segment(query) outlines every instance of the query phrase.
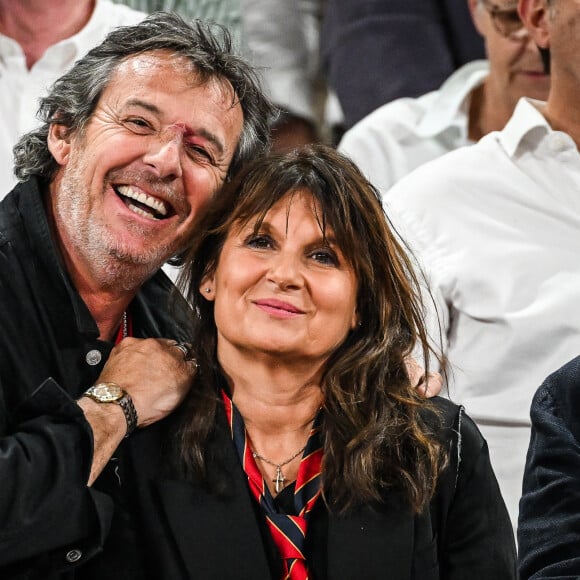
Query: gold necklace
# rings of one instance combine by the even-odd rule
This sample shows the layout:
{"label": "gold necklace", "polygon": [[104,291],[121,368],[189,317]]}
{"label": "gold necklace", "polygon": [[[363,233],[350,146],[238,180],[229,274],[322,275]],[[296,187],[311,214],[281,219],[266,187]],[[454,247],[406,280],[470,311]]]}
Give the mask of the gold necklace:
{"label": "gold necklace", "polygon": [[306,446],[305,445],[293,455],[285,461],[278,463],[276,463],[260,455],[256,452],[252,450],[252,454],[255,459],[259,459],[264,462],[275,467],[276,469],[276,477],[272,481],[275,485],[275,490],[277,494],[284,488],[284,483],[286,480],[281,469],[301,454],[305,450]]}

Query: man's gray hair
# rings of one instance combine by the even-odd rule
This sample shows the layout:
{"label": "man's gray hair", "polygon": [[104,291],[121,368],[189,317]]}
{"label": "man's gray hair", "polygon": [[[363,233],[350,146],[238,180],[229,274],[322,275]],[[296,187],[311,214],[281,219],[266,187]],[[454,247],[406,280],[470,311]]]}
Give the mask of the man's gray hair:
{"label": "man's gray hair", "polygon": [[50,126],[56,123],[65,126],[69,135],[82,132],[91,118],[101,95],[121,62],[132,56],[156,50],[168,50],[178,57],[184,57],[190,61],[193,69],[203,83],[213,78],[229,81],[242,108],[244,119],[241,136],[228,172],[228,178],[235,174],[246,161],[265,151],[269,145],[270,125],[276,110],[263,92],[256,72],[244,59],[234,53],[230,33],[222,26],[197,20],[188,23],[177,14],[168,12],[158,12],[150,15],[138,25],[116,28],[102,42],[74,64],[72,68],[55,82],[47,96],[40,101],[38,116],[42,124],[36,129],[23,136],[14,148],[15,166],[14,172],[19,180],[35,175],[50,181],[59,167],[48,148],[47,141]]}

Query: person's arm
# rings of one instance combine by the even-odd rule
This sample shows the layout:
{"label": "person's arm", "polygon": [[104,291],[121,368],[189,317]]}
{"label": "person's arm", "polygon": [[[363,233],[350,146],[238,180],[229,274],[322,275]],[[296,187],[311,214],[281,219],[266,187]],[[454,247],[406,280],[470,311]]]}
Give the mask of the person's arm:
{"label": "person's arm", "polygon": [[[189,388],[195,367],[192,361],[185,361],[182,352],[174,346],[176,341],[157,339],[141,339],[127,338],[114,348],[97,382],[111,382],[117,384],[130,395],[137,413],[139,427],[146,426],[164,418],[182,401]],[[119,405],[112,403],[98,403],[87,397],[83,397],[78,401],[93,432],[93,457],[88,484],[91,485],[107,463],[126,434],[127,425],[124,413]]]}
{"label": "person's arm", "polygon": [[[19,416],[8,429],[4,399],[0,397],[0,557],[0,575],[22,573],[29,569],[48,574],[81,564],[101,550],[110,525],[113,507],[109,497],[88,485],[107,462],[126,433],[126,421],[121,409],[113,403],[99,404],[83,400],[78,404],[50,377],[36,390],[19,411]],[[173,341],[127,339],[114,349],[98,380],[117,383],[132,395],[141,425],[150,424],[166,416],[182,399],[189,387],[191,374],[195,371],[192,363],[185,363],[182,353],[172,345]],[[0,384],[0,393],[8,393],[8,384]]]}
{"label": "person's arm", "polygon": [[443,506],[439,532],[440,576],[441,580],[480,580],[497,579],[508,580],[516,578],[516,550],[511,522],[489,459],[487,444],[471,419],[461,410],[458,423],[453,428],[455,440],[451,449],[450,465],[444,479],[447,506]]}
{"label": "person's arm", "polygon": [[580,427],[579,417],[580,391],[580,357],[547,379],[535,395],[531,409],[532,431],[524,476],[518,528],[519,560],[520,578],[525,579],[580,578],[580,443],[579,439]]}
{"label": "person's arm", "polygon": [[[401,243],[407,252],[411,260],[416,278],[419,283],[423,307],[424,323],[429,344],[438,357],[444,362],[449,345],[448,336],[452,315],[446,293],[445,281],[441,274],[445,269],[443,265],[437,261],[431,252],[433,246],[419,217],[413,211],[409,211],[401,201],[405,199],[406,189],[394,198],[390,196],[383,200],[385,212]],[[431,353],[424,353],[418,346],[413,353],[414,360],[421,364],[426,354],[429,358],[430,371],[447,373],[449,368],[441,368],[440,361]]]}

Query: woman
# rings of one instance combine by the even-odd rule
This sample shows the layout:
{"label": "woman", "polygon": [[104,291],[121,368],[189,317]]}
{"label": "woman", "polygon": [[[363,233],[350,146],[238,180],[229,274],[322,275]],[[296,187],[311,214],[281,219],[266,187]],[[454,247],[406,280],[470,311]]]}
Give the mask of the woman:
{"label": "woman", "polygon": [[[188,400],[177,416],[134,435],[128,444],[128,467],[121,474],[130,508],[138,514],[139,546],[150,578],[257,579],[491,579],[515,578],[515,552],[510,523],[489,462],[486,445],[475,426],[460,408],[443,399],[424,400],[411,385],[404,361],[417,341],[427,350],[417,283],[407,257],[386,220],[377,194],[352,163],[328,147],[314,146],[257,160],[218,196],[191,251],[185,273],[188,295],[199,316],[193,321],[198,372]],[[177,435],[179,458],[171,461]]]}

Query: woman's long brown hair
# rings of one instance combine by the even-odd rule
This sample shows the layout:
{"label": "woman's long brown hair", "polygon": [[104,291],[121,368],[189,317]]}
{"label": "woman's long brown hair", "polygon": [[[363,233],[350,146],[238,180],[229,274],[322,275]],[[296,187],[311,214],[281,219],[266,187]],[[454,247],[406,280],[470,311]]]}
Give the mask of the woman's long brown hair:
{"label": "woman's long brown hair", "polygon": [[321,229],[331,228],[337,244],[354,269],[358,283],[357,310],[361,324],[353,330],[327,362],[322,383],[324,397],[323,430],[324,451],[323,474],[323,494],[329,508],[339,512],[364,503],[380,502],[387,490],[395,490],[403,494],[415,511],[420,511],[432,497],[438,476],[447,457],[436,435],[437,415],[431,403],[419,395],[409,381],[405,361],[416,343],[421,343],[426,354],[429,350],[423,320],[420,286],[409,256],[386,217],[378,194],[353,163],[331,148],[321,145],[312,145],[284,154],[272,154],[255,161],[218,194],[203,222],[186,261],[182,285],[198,316],[194,320],[195,349],[199,370],[184,410],[184,419],[180,434],[181,459],[190,476],[203,480],[207,474],[206,444],[214,428],[218,405],[216,373],[216,332],[212,303],[201,297],[199,289],[205,276],[215,269],[225,240],[232,226],[261,221],[272,206],[289,193],[306,190],[311,192],[320,210],[319,221]]}

